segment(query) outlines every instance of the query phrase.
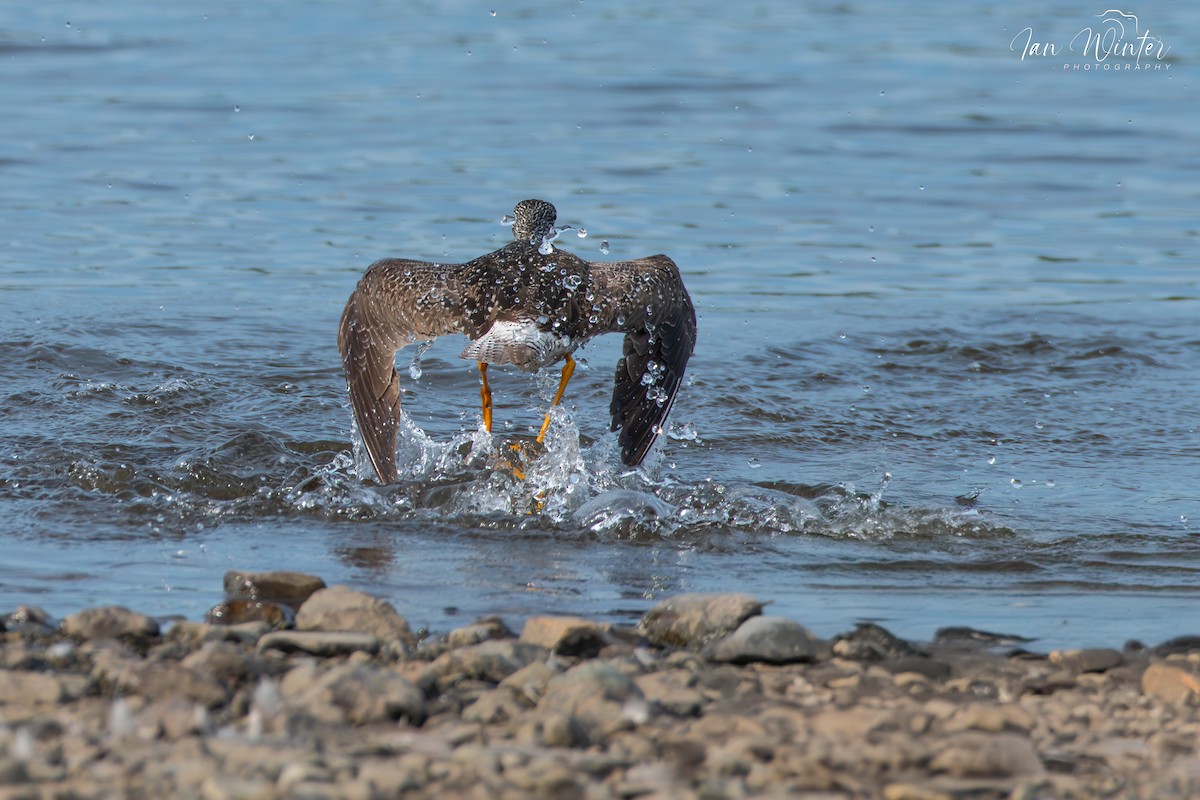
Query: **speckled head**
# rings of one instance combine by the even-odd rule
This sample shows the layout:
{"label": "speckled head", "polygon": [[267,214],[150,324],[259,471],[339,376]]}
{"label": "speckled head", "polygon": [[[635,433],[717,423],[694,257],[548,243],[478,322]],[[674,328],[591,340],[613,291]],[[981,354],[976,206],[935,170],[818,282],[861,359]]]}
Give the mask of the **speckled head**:
{"label": "speckled head", "polygon": [[552,235],[557,216],[555,207],[551,203],[535,199],[527,199],[517,204],[514,210],[513,236],[515,241],[526,241],[538,244],[547,236]]}

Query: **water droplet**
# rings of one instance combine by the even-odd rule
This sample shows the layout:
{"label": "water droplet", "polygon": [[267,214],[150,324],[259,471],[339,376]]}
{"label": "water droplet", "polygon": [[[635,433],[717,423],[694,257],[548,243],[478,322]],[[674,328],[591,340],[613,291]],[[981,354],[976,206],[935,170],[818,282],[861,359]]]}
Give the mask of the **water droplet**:
{"label": "water droplet", "polygon": [[576,234],[578,238],[586,238],[588,235],[588,231],[584,228],[581,227],[576,230]]}
{"label": "water droplet", "polygon": [[868,226],[868,232],[874,232],[875,230],[875,226],[873,225]]}
{"label": "water droplet", "polygon": [[1019,479],[1015,478],[1010,478],[1010,484],[1015,488],[1021,488],[1022,483]]}
{"label": "water droplet", "polygon": [[751,469],[757,469],[762,467],[760,460],[756,457],[751,457],[747,462]]}
{"label": "water droplet", "polygon": [[841,339],[846,339],[848,335],[844,332],[839,332],[838,334],[838,338]]}
{"label": "water droplet", "polygon": [[599,248],[599,252],[604,255],[608,255],[610,251],[609,244],[607,241],[601,241]]}
{"label": "water droplet", "polygon": [[993,455],[989,455],[986,460],[989,465],[994,465],[996,462],[996,457]]}
{"label": "water droplet", "polygon": [[572,274],[565,277],[563,281],[563,285],[568,291],[573,292],[578,289],[582,282],[582,277],[577,274]]}
{"label": "water droplet", "polygon": [[880,90],[879,94],[881,95],[879,96],[883,96],[886,94],[885,90]]}
{"label": "water droplet", "polygon": [[539,245],[538,252],[543,255],[547,255],[553,253],[554,251],[553,247],[549,239],[547,238]]}
{"label": "water droplet", "polygon": [[495,17],[496,17],[497,13],[495,10],[490,10],[490,16]]}
{"label": "water droplet", "polygon": [[618,326],[624,326],[626,320],[624,315],[618,314],[616,320]]}
{"label": "water droplet", "polygon": [[1039,430],[1045,429],[1044,428],[1044,424],[1039,420],[1035,422],[1035,428]]}
{"label": "water droplet", "polygon": [[255,138],[255,134],[248,134],[248,140],[253,141]]}
{"label": "water droplet", "polygon": [[508,226],[512,226],[515,222],[515,217],[509,214],[504,214],[501,219],[500,224]]}
{"label": "water droplet", "polygon": [[925,189],[924,185],[919,185],[919,187],[918,187],[920,191],[924,191]]}
{"label": "water droplet", "polygon": [[872,390],[871,389],[870,385],[864,385],[862,388],[863,393],[868,393]]}
{"label": "water droplet", "polygon": [[68,21],[65,23],[65,27],[70,28],[72,27],[72,23],[69,21]]}
{"label": "water droplet", "polygon": [[233,109],[235,113],[239,113],[241,109],[239,105],[235,105]]}

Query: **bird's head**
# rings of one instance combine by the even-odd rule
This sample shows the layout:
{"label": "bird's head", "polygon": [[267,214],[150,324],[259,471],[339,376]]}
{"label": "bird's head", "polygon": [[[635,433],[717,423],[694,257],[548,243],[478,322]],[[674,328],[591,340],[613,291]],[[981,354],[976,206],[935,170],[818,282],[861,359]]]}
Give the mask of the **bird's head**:
{"label": "bird's head", "polygon": [[514,210],[513,236],[515,241],[526,241],[539,245],[546,237],[553,236],[557,216],[555,207],[550,203],[542,200],[528,199],[517,204]]}

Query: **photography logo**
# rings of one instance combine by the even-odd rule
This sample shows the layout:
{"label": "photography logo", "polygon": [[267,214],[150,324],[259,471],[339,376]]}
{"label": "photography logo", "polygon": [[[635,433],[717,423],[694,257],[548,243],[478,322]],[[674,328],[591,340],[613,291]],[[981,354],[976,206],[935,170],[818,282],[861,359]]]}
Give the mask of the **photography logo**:
{"label": "photography logo", "polygon": [[1020,52],[1020,61],[1039,60],[1061,63],[1063,71],[1170,71],[1171,63],[1165,59],[1171,48],[1159,36],[1153,35],[1149,27],[1142,28],[1136,15],[1111,8],[1095,16],[1098,21],[1081,28],[1064,46],[1061,40],[1040,40],[1031,26],[1027,26],[1017,33],[1010,42],[1010,51]]}

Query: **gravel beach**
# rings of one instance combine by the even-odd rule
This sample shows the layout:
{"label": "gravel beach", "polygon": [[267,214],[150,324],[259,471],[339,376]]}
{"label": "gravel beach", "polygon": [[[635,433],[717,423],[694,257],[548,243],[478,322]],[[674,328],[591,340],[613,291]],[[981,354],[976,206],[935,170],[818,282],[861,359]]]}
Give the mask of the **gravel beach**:
{"label": "gravel beach", "polygon": [[1013,636],[949,628],[927,643],[904,642],[876,625],[862,625],[829,641],[816,638],[797,620],[771,617],[760,599],[745,594],[683,595],[663,600],[630,629],[561,616],[529,618],[513,629],[495,617],[447,632],[419,633],[387,603],[359,592],[294,573],[229,573],[223,601],[202,621],[166,624],[123,608],[88,608],[59,622],[28,606],[4,616],[0,653],[0,798],[198,797],[203,798],[705,798],[786,797],[930,800],[937,798],[1166,798],[1200,796],[1200,636],[1113,648],[1042,653]]}

